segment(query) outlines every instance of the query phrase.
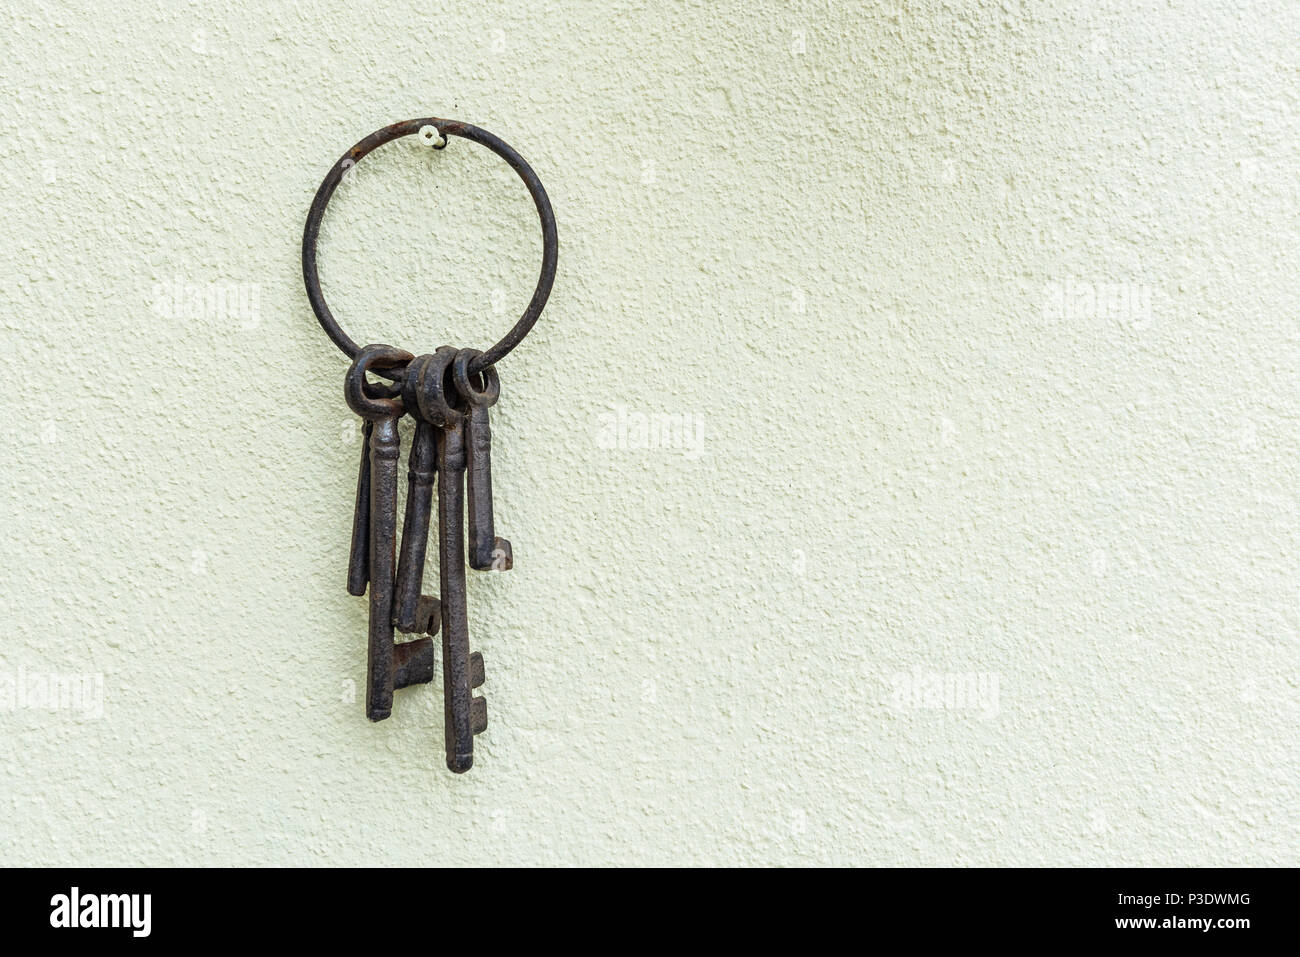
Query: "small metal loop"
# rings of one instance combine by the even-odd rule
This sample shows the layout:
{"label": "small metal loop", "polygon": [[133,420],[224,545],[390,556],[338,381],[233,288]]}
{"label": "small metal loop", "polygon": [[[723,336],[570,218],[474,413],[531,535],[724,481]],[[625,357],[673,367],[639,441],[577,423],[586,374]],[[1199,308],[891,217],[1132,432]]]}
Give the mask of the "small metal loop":
{"label": "small metal loop", "polygon": [[376,148],[395,139],[420,132],[424,127],[433,126],[445,140],[451,136],[460,136],[486,147],[506,161],[525,184],[537,209],[543,232],[542,266],[532,298],[515,324],[498,342],[472,360],[467,368],[470,374],[478,373],[500,361],[528,334],[545,306],[554,282],[558,253],[555,217],[548,197],[535,172],[515,150],[492,133],[467,123],[434,117],[403,121],[378,130],[361,140],[339,159],[326,175],[313,200],[304,229],[302,249],[303,273],[309,302],[323,330],[342,352],[351,359],[356,359],[359,347],[340,327],[327,305],[320,287],[317,260],[317,246],[321,221],[330,199],[347,170]]}
{"label": "small metal loop", "polygon": [[400,397],[383,397],[386,387],[376,387],[367,382],[366,374],[369,369],[394,369],[410,362],[413,358],[410,353],[385,344],[373,344],[360,348],[345,377],[344,392],[346,401],[351,409],[363,418],[374,420],[395,417],[403,414],[404,407]]}
{"label": "small metal loop", "polygon": [[448,395],[447,389],[449,368],[456,357],[457,351],[454,347],[445,346],[438,349],[422,363],[416,373],[413,389],[420,415],[428,421],[440,427],[452,426],[463,418],[463,413],[452,405],[452,396]]}
{"label": "small metal loop", "polygon": [[469,372],[470,362],[481,354],[477,349],[461,349],[456,355],[452,365],[453,381],[460,396],[467,402],[476,406],[490,407],[498,400],[500,393],[500,381],[495,366],[489,366],[478,373],[483,383],[482,389],[476,389],[473,384],[474,373]]}

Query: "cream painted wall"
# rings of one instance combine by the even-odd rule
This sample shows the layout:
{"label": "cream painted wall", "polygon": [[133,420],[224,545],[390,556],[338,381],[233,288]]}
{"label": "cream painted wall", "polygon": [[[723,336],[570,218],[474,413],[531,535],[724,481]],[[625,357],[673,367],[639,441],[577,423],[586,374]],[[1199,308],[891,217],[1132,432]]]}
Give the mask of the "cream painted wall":
{"label": "cream painted wall", "polygon": [[[0,644],[0,851],[4,864],[746,864],[1299,864],[1296,760],[1300,417],[1300,7],[1292,1],[554,4],[62,4],[20,0],[5,21],[0,335],[11,376],[4,394],[4,640]],[[365,604],[342,589],[359,436],[339,390],[345,363],[317,328],[302,291],[298,240],[313,191],[333,160],[372,128],[424,114],[457,117],[497,132],[527,156],[552,194],[562,243],[559,281],[538,329],[501,368],[504,392],[495,420],[498,521],[515,546],[516,570],[470,580],[473,642],[486,655],[491,722],[470,775],[443,769],[440,685],[400,692],[392,720],[371,726],[353,694],[364,672]],[[526,194],[507,168],[463,140],[436,154],[409,139],[385,148],[352,173],[327,216],[321,251],[326,293],[352,335],[414,348],[485,344],[506,329],[532,289],[541,242]],[[40,687],[87,675],[86,697],[41,708]],[[678,416],[689,443],[641,432],[654,415]]]}

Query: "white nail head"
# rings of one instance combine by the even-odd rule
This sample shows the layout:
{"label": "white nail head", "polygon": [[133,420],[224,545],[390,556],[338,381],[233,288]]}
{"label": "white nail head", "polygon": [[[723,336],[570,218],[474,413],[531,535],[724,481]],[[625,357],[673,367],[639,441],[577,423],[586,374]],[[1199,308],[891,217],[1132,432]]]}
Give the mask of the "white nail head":
{"label": "white nail head", "polygon": [[447,140],[437,127],[431,124],[428,124],[421,127],[418,135],[423,143],[435,149],[441,149],[446,146]]}

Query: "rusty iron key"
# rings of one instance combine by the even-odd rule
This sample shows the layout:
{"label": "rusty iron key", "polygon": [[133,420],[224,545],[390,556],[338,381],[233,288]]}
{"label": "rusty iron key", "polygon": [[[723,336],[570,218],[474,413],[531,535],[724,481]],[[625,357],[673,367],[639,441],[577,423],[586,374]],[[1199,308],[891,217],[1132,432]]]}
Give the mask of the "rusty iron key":
{"label": "rusty iron key", "polygon": [[345,396],[350,407],[372,425],[369,437],[369,492],[367,560],[367,576],[369,584],[369,615],[366,695],[366,715],[372,721],[383,720],[391,715],[394,689],[431,680],[433,650],[430,638],[396,646],[392,621],[393,587],[396,539],[397,461],[401,452],[397,424],[404,410],[400,398],[376,397],[366,383],[367,369],[393,369],[411,361],[410,354],[386,345],[370,345],[360,350],[345,378]]}
{"label": "rusty iron key", "polygon": [[443,653],[445,750],[447,767],[458,774],[469,770],[473,765],[474,737],[487,727],[486,699],[473,695],[473,689],[484,682],[482,655],[470,653],[465,572],[464,536],[465,412],[453,406],[454,395],[449,389],[455,350],[444,348],[436,352],[434,358],[420,369],[416,390],[421,415],[427,419],[444,423],[437,445],[437,480],[441,627]]}
{"label": "rusty iron key", "polygon": [[490,457],[491,439],[489,408],[496,403],[500,394],[500,382],[495,367],[488,367],[475,377],[468,372],[469,363],[481,353],[472,349],[462,349],[457,354],[452,367],[457,394],[469,405],[466,414],[467,475],[468,547],[469,565],[476,570],[510,570],[513,566],[511,542],[495,535]]}

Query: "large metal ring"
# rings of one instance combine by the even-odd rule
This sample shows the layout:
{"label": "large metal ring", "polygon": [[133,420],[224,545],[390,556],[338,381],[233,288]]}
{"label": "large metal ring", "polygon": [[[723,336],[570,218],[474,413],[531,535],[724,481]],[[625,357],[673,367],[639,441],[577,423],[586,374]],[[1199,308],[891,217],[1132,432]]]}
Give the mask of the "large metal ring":
{"label": "large metal ring", "polygon": [[340,327],[327,305],[321,292],[317,266],[317,242],[321,220],[331,197],[346,171],[377,147],[403,136],[419,133],[423,127],[434,126],[443,137],[458,136],[483,145],[505,160],[524,182],[537,208],[543,231],[542,267],[533,296],[519,319],[500,341],[470,362],[469,373],[479,373],[504,358],[531,330],[547,301],[554,281],[558,254],[558,243],[554,215],[547,195],[535,172],[514,149],[490,132],[463,122],[437,118],[420,118],[396,123],[376,131],[363,139],[344,154],[329,171],[317,191],[308,215],[303,235],[302,254],[304,279],[309,300],[319,323],[329,337],[349,359],[355,359],[360,347]]}

